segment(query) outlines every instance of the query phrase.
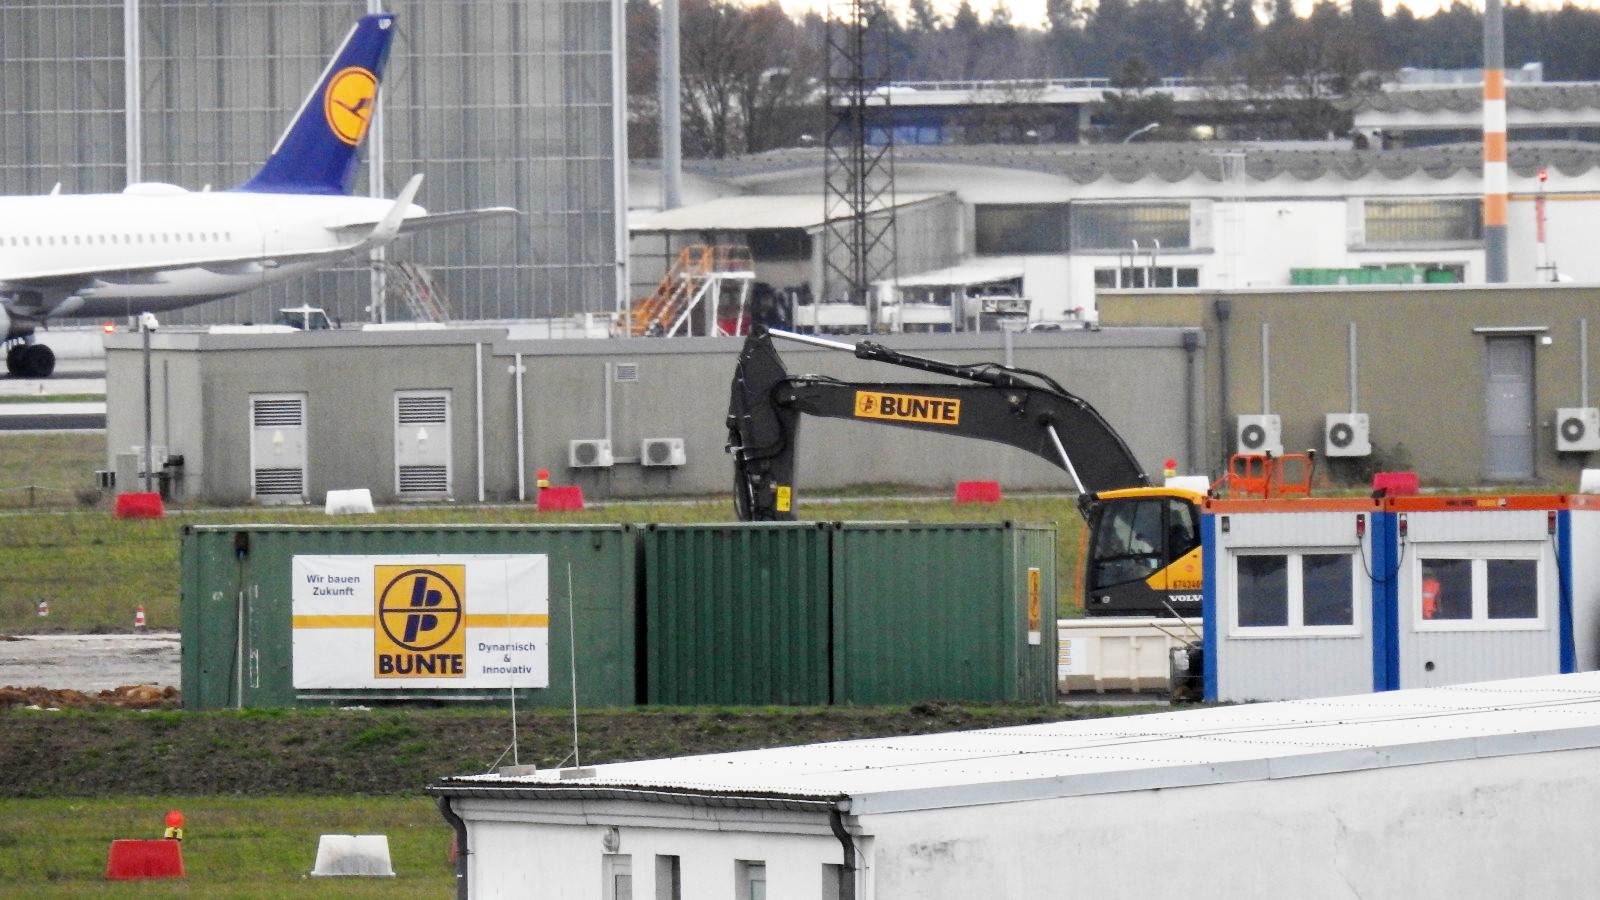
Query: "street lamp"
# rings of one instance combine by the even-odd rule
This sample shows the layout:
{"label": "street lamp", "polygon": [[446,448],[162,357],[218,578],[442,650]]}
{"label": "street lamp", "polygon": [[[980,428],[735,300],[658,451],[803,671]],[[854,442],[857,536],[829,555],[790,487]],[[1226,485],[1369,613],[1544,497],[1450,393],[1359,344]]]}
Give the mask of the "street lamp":
{"label": "street lamp", "polygon": [[142,337],[143,375],[144,432],[143,459],[144,493],[152,493],[153,466],[152,431],[151,339],[150,334],[160,326],[153,313],[146,311],[139,315],[138,324]]}

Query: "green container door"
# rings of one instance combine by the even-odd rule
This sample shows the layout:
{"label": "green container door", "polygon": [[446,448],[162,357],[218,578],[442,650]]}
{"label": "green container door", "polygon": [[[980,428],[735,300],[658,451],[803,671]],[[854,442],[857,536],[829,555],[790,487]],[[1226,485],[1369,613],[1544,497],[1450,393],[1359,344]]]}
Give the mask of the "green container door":
{"label": "green container door", "polygon": [[[476,635],[523,634],[543,627],[542,664],[547,687],[516,689],[519,704],[564,707],[571,703],[575,645],[578,702],[585,706],[631,705],[637,702],[635,613],[637,584],[634,529],[624,526],[301,527],[297,526],[185,527],[181,547],[182,690],[187,709],[266,708],[386,700],[504,701],[537,645],[521,637],[474,639]],[[423,687],[402,677],[377,679],[385,664],[377,649],[386,641],[416,640],[402,633],[409,621],[447,622],[459,612],[462,638],[449,631],[455,642],[402,655],[404,665],[438,664],[440,677]],[[361,589],[331,586],[341,614],[296,615],[314,589],[292,578],[297,556],[313,571],[330,573],[336,583],[345,567],[364,580]],[[398,585],[413,558],[423,567],[442,556],[462,574],[462,598],[453,597],[447,583],[432,589],[421,578],[414,597],[399,590],[379,595],[373,586],[391,573]],[[373,680],[365,684],[296,686],[296,647],[304,664],[348,659],[346,669]],[[546,612],[538,616],[484,609],[478,605],[476,585],[504,585],[501,596],[542,594]],[[469,683],[453,686],[447,660],[461,654],[481,668]]]}
{"label": "green container door", "polygon": [[[1054,527],[1004,525],[843,524],[835,534],[834,569],[834,702],[870,705],[935,700],[1047,702],[1053,698],[1055,647]],[[1037,643],[1030,642],[1030,625],[1037,625]],[[1030,582],[1038,611],[1030,610]]]}
{"label": "green container door", "polygon": [[645,637],[648,703],[666,705],[825,705],[829,702],[830,528],[814,523],[748,523],[696,526],[651,525],[643,532]]}

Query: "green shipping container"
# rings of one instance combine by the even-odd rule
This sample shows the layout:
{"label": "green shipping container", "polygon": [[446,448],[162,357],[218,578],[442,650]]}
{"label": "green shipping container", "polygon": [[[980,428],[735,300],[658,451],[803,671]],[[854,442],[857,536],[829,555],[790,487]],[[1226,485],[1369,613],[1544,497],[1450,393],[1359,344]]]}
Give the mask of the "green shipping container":
{"label": "green shipping container", "polygon": [[831,526],[815,522],[648,526],[642,534],[644,569],[644,620],[648,703],[664,705],[824,705],[830,702],[829,651]]}
{"label": "green shipping container", "polygon": [[939,700],[1053,702],[1055,696],[1056,630],[1055,526],[983,523],[967,525],[927,524],[842,524],[834,533],[833,701],[867,705]]}
{"label": "green shipping container", "polygon": [[242,526],[185,526],[181,546],[182,689],[186,709],[292,707],[389,700],[506,701],[514,689],[519,704],[567,707],[575,678],[580,706],[633,705],[642,694],[636,681],[636,535],[630,526]]}

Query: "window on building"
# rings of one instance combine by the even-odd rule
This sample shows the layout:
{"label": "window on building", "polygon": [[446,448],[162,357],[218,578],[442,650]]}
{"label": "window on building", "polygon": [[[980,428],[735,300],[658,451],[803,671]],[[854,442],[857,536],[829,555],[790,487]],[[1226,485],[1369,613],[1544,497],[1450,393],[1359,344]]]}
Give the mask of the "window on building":
{"label": "window on building", "polygon": [[1241,554],[1235,557],[1236,623],[1239,628],[1308,629],[1334,628],[1349,629],[1355,625],[1355,586],[1353,556],[1347,552],[1307,552],[1278,554]]}
{"label": "window on building", "polygon": [[1187,287],[1199,287],[1198,267],[1149,266],[1118,267],[1096,268],[1095,273],[1095,287],[1109,289]]}
{"label": "window on building", "polygon": [[603,889],[602,894],[604,900],[632,900],[633,894],[631,875],[631,856],[623,854],[605,854],[602,858]]}
{"label": "window on building", "polygon": [[680,857],[673,855],[656,855],[656,867],[655,900],[681,900],[681,876]]}
{"label": "window on building", "polygon": [[1364,246],[1369,248],[1388,247],[1412,247],[1434,245],[1455,245],[1480,242],[1482,238],[1482,204],[1480,199],[1426,199],[1388,200],[1368,199],[1364,201]]}
{"label": "window on building", "polygon": [[753,259],[761,261],[779,261],[810,260],[812,253],[812,237],[804,231],[799,229],[749,231],[745,236]]}
{"label": "window on building", "polygon": [[1164,250],[1183,249],[1191,246],[1190,205],[1186,202],[1156,203],[1074,204],[1071,213],[1071,247],[1074,252],[1101,250],[1117,252],[1133,250],[1136,242],[1138,249],[1148,251],[1158,247]]}
{"label": "window on building", "polygon": [[1063,203],[1050,204],[980,205],[975,206],[975,230],[976,252],[983,255],[1065,253],[1068,249],[1068,206]]}
{"label": "window on building", "polygon": [[766,869],[764,861],[735,860],[736,870],[736,900],[766,900]]}
{"label": "window on building", "polygon": [[1540,616],[1540,592],[1538,560],[1531,558],[1510,559],[1466,558],[1422,558],[1418,613],[1424,627],[1479,624],[1494,622],[1537,622]]}
{"label": "window on building", "polygon": [[844,886],[845,870],[842,864],[823,864],[821,885],[820,900],[838,900],[845,895]]}

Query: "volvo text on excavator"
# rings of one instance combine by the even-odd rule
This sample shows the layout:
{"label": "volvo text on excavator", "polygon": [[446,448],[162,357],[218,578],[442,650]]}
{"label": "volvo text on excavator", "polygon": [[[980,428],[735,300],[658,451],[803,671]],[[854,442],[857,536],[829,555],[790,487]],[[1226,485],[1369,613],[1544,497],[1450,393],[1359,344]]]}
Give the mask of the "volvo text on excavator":
{"label": "volvo text on excavator", "polygon": [[[1083,607],[1092,615],[1199,616],[1201,587],[1200,508],[1205,494],[1184,488],[1153,486],[1124,440],[1091,405],[1039,372],[994,363],[956,364],[901,353],[870,340],[849,344],[813,336],[756,327],[747,336],[732,385],[727,423],[735,470],[735,508],[741,520],[793,520],[796,516],[795,466],[800,416],[812,415],[936,432],[1006,444],[1037,455],[1064,470],[1073,482],[1087,529],[1080,575]],[[819,375],[790,376],[772,343],[773,336],[852,353],[857,357],[958,379],[958,383],[850,383]]]}

